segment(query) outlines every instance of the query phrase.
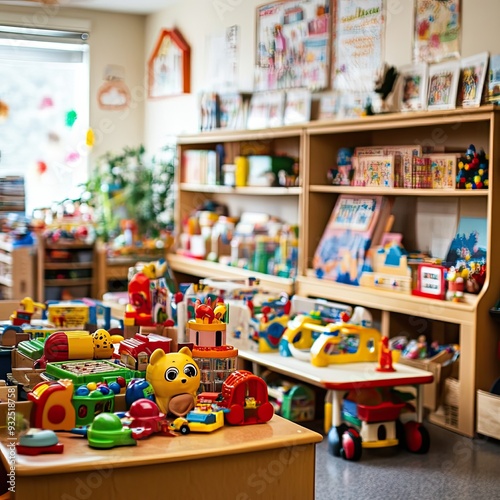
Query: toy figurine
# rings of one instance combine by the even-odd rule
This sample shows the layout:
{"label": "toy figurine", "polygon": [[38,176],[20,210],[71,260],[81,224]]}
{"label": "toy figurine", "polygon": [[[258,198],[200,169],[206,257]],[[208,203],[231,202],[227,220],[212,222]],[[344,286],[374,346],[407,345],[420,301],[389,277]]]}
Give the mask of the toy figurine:
{"label": "toy figurine", "polygon": [[376,371],[385,372],[394,372],[395,370],[392,364],[392,353],[389,347],[389,338],[385,335],[380,339],[380,344],[379,361],[377,366]]}
{"label": "toy figurine", "polygon": [[146,371],[146,380],[150,382],[154,389],[156,401],[161,412],[166,414],[170,413],[178,417],[182,417],[195,407],[196,401],[196,394],[200,384],[200,371],[196,363],[192,358],[192,354],[189,348],[183,347],[177,352],[167,354],[161,349],[156,349],[151,356]]}

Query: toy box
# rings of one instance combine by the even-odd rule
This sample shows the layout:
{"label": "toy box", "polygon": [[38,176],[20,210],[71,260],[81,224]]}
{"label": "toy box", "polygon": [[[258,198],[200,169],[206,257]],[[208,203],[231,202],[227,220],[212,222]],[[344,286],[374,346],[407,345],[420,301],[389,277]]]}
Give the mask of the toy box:
{"label": "toy box", "polygon": [[426,384],[422,387],[423,391],[423,401],[424,407],[432,411],[436,410],[440,403],[445,379],[452,374],[453,364],[451,361],[454,354],[446,351],[442,351],[432,357],[427,359],[408,359],[401,356],[397,362],[431,372],[434,376],[434,381],[430,384]]}

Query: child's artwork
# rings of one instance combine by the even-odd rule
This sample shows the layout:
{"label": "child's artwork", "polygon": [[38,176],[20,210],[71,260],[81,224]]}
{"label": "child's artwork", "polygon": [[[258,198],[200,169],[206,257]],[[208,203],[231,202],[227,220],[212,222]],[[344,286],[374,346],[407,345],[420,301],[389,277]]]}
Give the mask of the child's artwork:
{"label": "child's artwork", "polygon": [[456,105],[456,101],[458,88],[458,82],[460,70],[457,62],[448,62],[430,66],[429,71],[429,79],[427,99],[427,106],[429,110],[455,109]]}
{"label": "child's artwork", "polygon": [[314,256],[313,264],[317,277],[353,285],[359,285],[359,279],[368,264],[366,260],[367,252],[373,244],[378,244],[385,229],[386,221],[390,214],[390,206],[388,200],[381,196],[357,196],[341,195],[338,199]]}
{"label": "child's artwork", "polygon": [[255,88],[259,90],[270,90],[301,87],[316,90],[327,88],[329,81],[329,42],[331,29],[330,14],[330,0],[285,0],[270,3],[257,7],[257,34],[256,75]]}
{"label": "child's artwork", "polygon": [[360,170],[365,173],[365,186],[370,187],[394,187],[395,171],[395,155],[386,155],[376,156],[368,155],[366,156],[361,156],[359,159]]}
{"label": "child's artwork", "polygon": [[500,101],[500,54],[490,56],[488,76],[488,100],[495,103]]}
{"label": "child's artwork", "polygon": [[414,40],[414,62],[427,62],[429,63],[441,61],[448,58],[459,57],[459,49],[461,25],[460,20],[460,0],[447,0],[443,1],[433,0],[416,0],[415,7]]}
{"label": "child's artwork", "polygon": [[383,48],[385,25],[383,0],[337,0],[337,7],[334,25],[334,39],[332,43],[334,54],[334,67],[332,73],[333,86],[335,90],[351,92],[369,92],[374,90],[376,80],[384,59]]}
{"label": "child's artwork", "polygon": [[284,113],[284,124],[289,125],[306,122],[310,120],[311,108],[311,94],[309,90],[305,89],[298,89],[294,90],[286,91],[286,103]]}
{"label": "child's artwork", "polygon": [[481,103],[482,94],[487,71],[489,55],[488,51],[480,54],[466,58],[461,59],[461,76],[460,101],[463,107],[479,107]]}
{"label": "child's artwork", "polygon": [[426,109],[427,104],[426,100],[427,78],[427,65],[423,63],[404,67],[399,70],[403,80],[403,89],[401,95],[401,111],[414,111]]}
{"label": "child's artwork", "polygon": [[430,161],[431,177],[431,187],[434,189],[454,189],[455,185],[457,161],[457,155],[451,154],[430,154],[428,157]]}

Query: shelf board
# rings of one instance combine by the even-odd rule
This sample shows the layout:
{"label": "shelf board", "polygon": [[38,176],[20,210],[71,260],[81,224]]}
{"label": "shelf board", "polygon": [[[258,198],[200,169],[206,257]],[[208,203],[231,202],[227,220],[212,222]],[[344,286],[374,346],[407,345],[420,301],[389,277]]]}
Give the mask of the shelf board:
{"label": "shelf board", "polygon": [[67,279],[45,279],[43,283],[45,287],[54,286],[61,286],[68,287],[75,286],[92,285],[95,280],[92,278],[77,278],[73,279],[69,278]]}
{"label": "shelf board", "polygon": [[331,300],[364,306],[368,308],[381,309],[386,311],[427,318],[451,323],[472,325],[475,321],[476,307],[479,300],[478,295],[465,294],[464,302],[456,303],[448,301],[429,299],[408,294],[375,289],[367,287],[346,285],[327,280],[318,279],[314,277],[314,271],[310,269],[307,276],[300,276],[296,278],[296,293],[300,295],[320,297]]}
{"label": "shelf board", "polygon": [[0,253],[0,262],[7,264],[12,264],[12,256],[13,255],[9,254]]}
{"label": "shelf board", "polygon": [[183,191],[192,192],[214,193],[221,194],[250,195],[267,196],[273,196],[277,195],[284,196],[288,195],[293,196],[298,196],[302,191],[302,187],[278,187],[256,186],[237,187],[208,185],[185,183],[181,183],[179,188]]}
{"label": "shelf board", "polygon": [[69,241],[67,242],[63,242],[53,243],[45,242],[44,249],[51,250],[62,250],[60,249],[69,250],[93,250],[95,245],[91,245],[81,242],[75,242]]}
{"label": "shelf board", "polygon": [[291,126],[287,126],[272,128],[253,130],[233,130],[219,129],[211,131],[203,132],[199,134],[191,135],[180,135],[177,139],[177,144],[182,145],[204,144],[226,142],[250,141],[299,136],[301,135],[303,127],[295,125]]}
{"label": "shelf board", "polygon": [[350,120],[337,120],[313,121],[305,125],[305,130],[308,135],[353,132],[365,130],[369,131],[399,128],[413,128],[421,126],[432,126],[448,124],[464,123],[486,121],[490,120],[493,112],[497,109],[497,106],[491,104],[475,108],[431,111],[390,113],[364,117]]}
{"label": "shelf board", "polygon": [[93,269],[95,263],[91,262],[46,262],[43,267],[47,270],[67,270],[88,269]]}
{"label": "shelf board", "polygon": [[382,195],[391,196],[444,197],[485,197],[489,194],[489,189],[477,189],[473,190],[461,189],[424,189],[392,188],[363,187],[359,186],[344,186],[322,185],[311,185],[308,191],[316,193],[338,193],[364,195]]}
{"label": "shelf board", "polygon": [[253,277],[260,281],[263,287],[283,291],[291,295],[294,290],[294,280],[290,278],[284,278],[224,265],[174,254],[167,254],[167,260],[172,270],[201,278],[208,278],[215,277],[219,279],[237,279]]}

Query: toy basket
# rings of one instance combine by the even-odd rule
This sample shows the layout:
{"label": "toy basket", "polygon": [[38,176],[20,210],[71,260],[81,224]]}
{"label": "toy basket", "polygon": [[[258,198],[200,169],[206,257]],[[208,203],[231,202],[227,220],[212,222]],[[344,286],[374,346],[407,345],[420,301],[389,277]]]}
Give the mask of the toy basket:
{"label": "toy basket", "polygon": [[367,405],[357,404],[357,417],[361,420],[369,423],[372,422],[376,422],[389,421],[397,419],[402,409],[405,405],[405,403],[400,403],[384,402],[377,405]]}

